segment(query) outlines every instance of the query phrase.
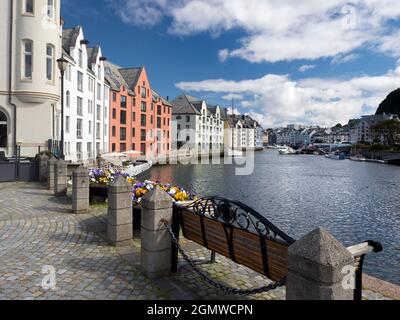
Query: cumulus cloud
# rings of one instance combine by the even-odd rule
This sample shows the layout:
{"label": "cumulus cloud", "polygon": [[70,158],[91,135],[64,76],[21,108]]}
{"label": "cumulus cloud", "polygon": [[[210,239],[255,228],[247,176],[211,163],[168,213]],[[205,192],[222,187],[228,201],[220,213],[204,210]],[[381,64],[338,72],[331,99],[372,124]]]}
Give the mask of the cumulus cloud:
{"label": "cumulus cloud", "polygon": [[164,0],[113,0],[114,7],[124,22],[139,25],[151,26],[157,24],[166,16],[170,20],[169,33],[181,36],[188,36],[203,32],[210,32],[213,36],[231,30],[241,30],[246,35],[238,39],[239,46],[222,49],[219,53],[220,60],[225,61],[230,57],[238,57],[253,62],[265,62],[290,61],[300,59],[315,60],[321,58],[333,58],[339,55],[346,56],[356,49],[363,48],[371,48],[385,54],[400,56],[397,30],[390,22],[400,18],[400,7],[397,0],[324,0],[309,0],[305,1],[291,0]]}
{"label": "cumulus cloud", "polygon": [[233,93],[253,97],[246,102],[250,113],[258,114],[261,123],[267,127],[284,125],[290,123],[316,124],[330,126],[339,122],[346,123],[349,119],[360,116],[364,111],[375,112],[378,105],[390,91],[400,87],[400,67],[380,76],[365,76],[355,77],[347,80],[312,78],[294,81],[287,75],[268,74],[261,78],[252,80],[232,81],[222,79],[206,80],[198,82],[182,82],[175,85],[183,91],[202,92],[212,92],[220,94]]}
{"label": "cumulus cloud", "polygon": [[297,70],[303,73],[310,70],[314,69],[317,66],[315,65],[304,65],[302,66]]}

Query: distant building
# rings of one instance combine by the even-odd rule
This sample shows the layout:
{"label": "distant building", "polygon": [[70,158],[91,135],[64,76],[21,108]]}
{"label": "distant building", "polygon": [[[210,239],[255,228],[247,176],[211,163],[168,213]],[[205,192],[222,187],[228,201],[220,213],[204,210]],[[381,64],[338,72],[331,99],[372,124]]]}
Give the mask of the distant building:
{"label": "distant building", "polygon": [[350,120],[348,124],[349,132],[349,142],[353,144],[364,142],[372,143],[377,142],[382,143],[381,137],[376,136],[375,132],[371,128],[385,121],[394,119],[398,119],[398,115],[386,114],[381,114],[379,115],[369,115],[363,116],[359,119],[354,119]]}
{"label": "distant building", "polygon": [[173,150],[181,150],[182,148],[199,153],[216,152],[222,152],[224,140],[224,126],[221,114],[221,107],[208,105],[206,101],[184,94],[182,94],[173,101],[171,103],[173,107],[173,123],[172,132]]}
{"label": "distant building", "polygon": [[276,143],[279,145],[290,145],[295,146],[308,145],[312,143],[312,138],[316,132],[316,129],[311,127],[307,128],[303,126],[298,126],[290,125],[285,128],[278,129],[275,131],[276,137]]}

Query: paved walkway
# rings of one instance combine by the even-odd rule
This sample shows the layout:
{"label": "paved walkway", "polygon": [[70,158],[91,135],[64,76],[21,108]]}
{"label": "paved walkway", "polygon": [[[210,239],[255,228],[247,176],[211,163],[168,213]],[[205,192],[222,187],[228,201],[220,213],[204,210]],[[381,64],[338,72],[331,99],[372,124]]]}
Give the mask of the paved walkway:
{"label": "paved walkway", "polygon": [[[90,214],[75,215],[70,212],[71,198],[54,198],[52,193],[39,184],[13,183],[0,184],[0,299],[122,299],[243,299],[242,297],[228,296],[203,282],[180,260],[180,274],[165,279],[152,281],[144,277],[139,270],[140,241],[136,237],[131,248],[117,249],[108,245],[105,239],[106,208],[100,206],[92,208]],[[251,288],[264,285],[269,282],[262,276],[244,267],[239,266],[218,255],[216,264],[202,264],[201,268],[209,272],[211,277],[234,287]],[[204,261],[209,258],[207,251],[187,241],[184,245],[191,256]],[[285,288],[280,288],[268,293],[246,297],[246,299],[285,299]],[[55,272],[55,289],[45,290],[42,286],[43,278],[51,273],[53,267]],[[386,299],[381,294],[365,291],[365,299]]]}

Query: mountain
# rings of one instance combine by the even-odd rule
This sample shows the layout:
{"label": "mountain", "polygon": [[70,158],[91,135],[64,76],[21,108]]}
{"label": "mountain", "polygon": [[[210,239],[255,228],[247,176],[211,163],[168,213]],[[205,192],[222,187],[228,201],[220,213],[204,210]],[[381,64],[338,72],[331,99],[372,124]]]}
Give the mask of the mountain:
{"label": "mountain", "polygon": [[376,113],[377,115],[385,113],[388,114],[395,114],[400,116],[400,88],[390,93],[382,103],[380,104],[378,109]]}

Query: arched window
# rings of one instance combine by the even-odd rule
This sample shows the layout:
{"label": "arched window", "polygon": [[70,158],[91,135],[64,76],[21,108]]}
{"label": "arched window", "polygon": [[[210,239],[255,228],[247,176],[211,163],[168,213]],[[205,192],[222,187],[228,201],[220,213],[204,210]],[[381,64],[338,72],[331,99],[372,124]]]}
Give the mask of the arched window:
{"label": "arched window", "polygon": [[70,108],[70,93],[68,90],[66,93],[66,107],[69,108]]}
{"label": "arched window", "polygon": [[0,148],[7,148],[7,138],[8,132],[7,121],[7,117],[5,113],[0,110]]}
{"label": "arched window", "polygon": [[53,81],[54,77],[54,49],[53,45],[48,44],[46,47],[46,77],[48,81]]}
{"label": "arched window", "polygon": [[22,44],[23,60],[23,73],[22,75],[23,79],[27,79],[31,80],[32,78],[32,72],[33,52],[33,41],[31,40],[25,39],[27,40],[23,40]]}

